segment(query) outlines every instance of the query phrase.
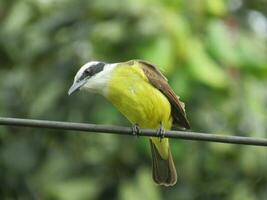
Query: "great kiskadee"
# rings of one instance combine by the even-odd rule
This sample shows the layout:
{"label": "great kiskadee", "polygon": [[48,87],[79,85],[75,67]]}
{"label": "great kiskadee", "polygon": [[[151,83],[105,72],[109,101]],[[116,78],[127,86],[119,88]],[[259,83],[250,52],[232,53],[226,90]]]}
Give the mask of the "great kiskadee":
{"label": "great kiskadee", "polygon": [[[169,85],[166,78],[162,74],[155,66],[145,61],[139,60],[132,60],[130,61],[111,64],[95,61],[89,62],[81,67],[75,76],[73,84],[69,90],[69,95],[78,90],[82,90],[100,94],[106,98],[134,125],[141,128],[149,128],[161,130],[165,129],[169,130],[174,124],[181,128],[190,128],[185,112],[184,105],[179,99]],[[166,186],[171,186],[175,184],[177,180],[177,175],[170,148],[169,140],[167,138],[151,137],[150,140],[152,155],[153,179],[158,184]]]}

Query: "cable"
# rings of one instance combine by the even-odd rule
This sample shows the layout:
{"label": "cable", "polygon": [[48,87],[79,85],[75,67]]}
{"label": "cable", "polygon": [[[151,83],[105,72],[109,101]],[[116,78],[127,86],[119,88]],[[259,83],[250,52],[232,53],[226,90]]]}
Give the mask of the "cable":
{"label": "cable", "polygon": [[[0,125],[9,126],[29,127],[36,128],[45,128],[66,130],[77,131],[81,131],[93,133],[107,133],[125,135],[133,135],[132,128],[128,127],[116,126],[104,125],[90,124],[84,123],[62,122],[58,121],[36,120],[31,119],[9,118],[0,117]],[[214,134],[203,133],[184,131],[178,131],[166,131],[163,137],[169,138],[173,138],[187,140],[203,141],[210,142],[227,143],[248,145],[261,146],[267,146],[267,139],[263,138],[259,138],[238,136],[230,136]],[[140,129],[138,136],[143,136],[158,137],[156,130],[150,129]]]}

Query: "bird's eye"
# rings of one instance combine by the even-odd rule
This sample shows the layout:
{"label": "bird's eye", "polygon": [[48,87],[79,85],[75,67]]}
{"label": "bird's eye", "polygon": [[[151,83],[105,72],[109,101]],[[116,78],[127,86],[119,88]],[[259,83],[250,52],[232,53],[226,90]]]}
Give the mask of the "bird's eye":
{"label": "bird's eye", "polygon": [[92,69],[91,68],[87,68],[82,74],[80,78],[77,80],[80,81],[86,78],[87,77],[93,76],[92,75]]}
{"label": "bird's eye", "polygon": [[91,68],[89,68],[84,71],[85,75],[90,75],[92,72]]}
{"label": "bird's eye", "polygon": [[105,63],[100,62],[94,65],[92,65],[86,69],[84,71],[81,76],[78,80],[79,81],[83,80],[83,79],[92,77],[93,76],[103,70],[103,69],[105,65]]}

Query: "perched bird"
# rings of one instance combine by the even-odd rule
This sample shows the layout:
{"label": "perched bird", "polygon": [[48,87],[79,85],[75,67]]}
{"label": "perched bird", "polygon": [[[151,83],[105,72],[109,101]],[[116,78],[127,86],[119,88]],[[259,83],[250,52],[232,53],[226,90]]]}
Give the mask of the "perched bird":
{"label": "perched bird", "polygon": [[[133,132],[138,133],[139,128],[147,128],[158,129],[159,134],[163,135],[164,130],[169,130],[174,125],[188,130],[190,126],[185,114],[184,103],[181,102],[169,85],[166,78],[162,74],[155,66],[145,61],[139,60],[129,60],[131,61],[111,64],[95,61],[89,62],[82,66],[75,76],[73,84],[69,90],[69,95],[78,90],[82,90],[95,93],[102,95],[110,101],[133,125]],[[177,180],[177,175],[170,148],[169,140],[167,138],[151,137],[150,140],[152,155],[153,179],[158,184],[166,186],[171,186],[175,184]]]}

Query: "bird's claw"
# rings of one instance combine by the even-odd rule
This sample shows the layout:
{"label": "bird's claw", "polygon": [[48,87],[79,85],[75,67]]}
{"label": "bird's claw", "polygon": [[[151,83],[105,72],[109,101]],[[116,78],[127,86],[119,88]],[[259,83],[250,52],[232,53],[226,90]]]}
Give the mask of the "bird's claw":
{"label": "bird's claw", "polygon": [[164,138],[165,134],[165,130],[161,122],[159,129],[157,131],[157,135],[160,139],[160,141]]}
{"label": "bird's claw", "polygon": [[135,123],[132,127],[132,131],[133,135],[138,137],[140,134],[140,129],[138,125],[136,124]]}

